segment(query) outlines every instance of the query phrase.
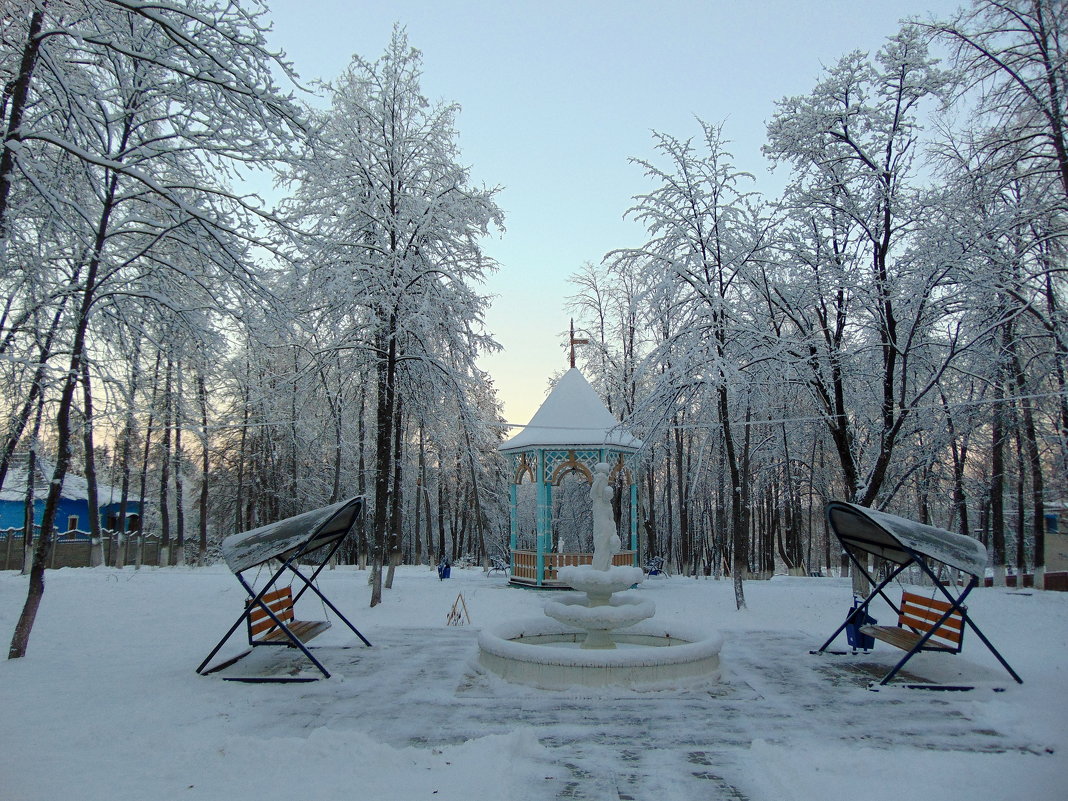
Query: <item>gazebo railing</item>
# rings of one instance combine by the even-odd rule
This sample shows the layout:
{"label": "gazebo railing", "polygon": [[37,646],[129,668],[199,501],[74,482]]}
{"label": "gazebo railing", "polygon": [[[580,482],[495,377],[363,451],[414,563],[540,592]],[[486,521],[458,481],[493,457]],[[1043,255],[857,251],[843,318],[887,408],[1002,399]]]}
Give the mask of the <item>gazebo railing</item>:
{"label": "gazebo railing", "polygon": [[[542,585],[567,586],[558,581],[557,569],[566,566],[592,564],[593,553],[573,552],[552,552],[543,554],[545,574],[542,578]],[[513,550],[511,579],[516,582],[528,584],[538,584],[538,553],[532,550]],[[634,566],[636,551],[626,550],[614,554],[612,561],[613,566]]]}

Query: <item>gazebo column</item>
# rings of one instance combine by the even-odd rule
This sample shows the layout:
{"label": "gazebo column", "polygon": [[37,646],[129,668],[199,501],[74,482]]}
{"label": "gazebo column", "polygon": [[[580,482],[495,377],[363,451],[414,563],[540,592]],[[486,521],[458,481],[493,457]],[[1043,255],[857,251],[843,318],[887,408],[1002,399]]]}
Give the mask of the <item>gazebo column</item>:
{"label": "gazebo column", "polygon": [[638,551],[638,522],[637,518],[638,504],[638,490],[636,481],[630,484],[630,535],[631,549],[634,553],[634,565],[638,567],[640,557]]}
{"label": "gazebo column", "polygon": [[509,574],[514,575],[514,552],[517,548],[518,542],[518,486],[514,481],[510,487],[509,493],[510,497],[510,506],[509,511],[510,521]]}
{"label": "gazebo column", "polygon": [[545,470],[545,451],[538,450],[537,512],[536,519],[537,535],[536,578],[537,586],[543,586],[545,575],[545,553],[551,549],[551,512],[552,508],[551,491],[551,486],[546,479]]}

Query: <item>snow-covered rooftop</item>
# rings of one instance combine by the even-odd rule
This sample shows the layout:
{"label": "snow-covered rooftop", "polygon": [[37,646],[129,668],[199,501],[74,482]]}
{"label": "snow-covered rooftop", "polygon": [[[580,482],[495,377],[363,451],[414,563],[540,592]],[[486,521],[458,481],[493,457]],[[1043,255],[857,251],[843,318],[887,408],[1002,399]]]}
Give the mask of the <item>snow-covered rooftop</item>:
{"label": "snow-covered rooftop", "polygon": [[643,443],[621,426],[577,368],[571,368],[561,378],[525,428],[499,447],[502,452],[537,447],[561,446],[570,447],[602,447],[607,446],[637,450]]}
{"label": "snow-covered rooftop", "polygon": [[[27,487],[26,461],[24,457],[13,459],[0,492],[0,501],[8,501],[25,502]],[[35,500],[46,500],[50,482],[55,466],[39,459],[35,466],[34,493]],[[71,500],[86,500],[88,496],[88,480],[84,477],[69,473],[64,477],[62,497]],[[103,504],[118,502],[120,494],[119,489],[97,482],[98,503]]]}

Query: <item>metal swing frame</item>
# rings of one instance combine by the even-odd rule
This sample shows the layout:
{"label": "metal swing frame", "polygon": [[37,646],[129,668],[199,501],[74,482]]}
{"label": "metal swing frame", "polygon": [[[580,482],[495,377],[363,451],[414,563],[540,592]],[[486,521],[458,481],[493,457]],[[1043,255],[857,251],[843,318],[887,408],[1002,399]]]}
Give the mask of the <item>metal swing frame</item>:
{"label": "metal swing frame", "polygon": [[[965,599],[978,584],[981,573],[985,572],[986,550],[982,544],[970,538],[893,515],[846,502],[833,501],[827,504],[826,517],[828,525],[840,541],[848,558],[874,588],[846,618],[822,646],[812,653],[823,653],[845,628],[854,614],[864,614],[876,596],[881,596],[900,617],[903,611],[884,592],[885,587],[911,565],[917,565],[951,606],[917,641],[878,684],[887,685],[916,653],[924,650],[931,637],[955,612],[961,616],[962,626],[970,628],[1018,684],[1024,682],[975,623],[964,604]],[[932,560],[967,574],[969,579],[963,590],[955,597],[932,568]],[[880,582],[857,557],[857,551],[878,556],[896,565]],[[935,687],[939,685],[908,685],[912,687]],[[943,689],[971,689],[964,687],[946,687]]]}
{"label": "metal swing frame", "polygon": [[[249,655],[255,645],[278,644],[298,648],[326,679],[332,675],[301,639],[265,602],[264,598],[287,572],[303,584],[293,597],[293,606],[310,589],[368,648],[372,644],[336,607],[315,584],[315,580],[336,552],[363,512],[364,500],[361,495],[335,504],[228,537],[222,543],[223,556],[236,578],[250,597],[242,613],[196,669],[197,674],[205,675],[223,670]],[[209,668],[209,664],[219,651],[243,624],[247,623],[255,610],[262,611],[286,637],[273,643],[254,641],[250,635],[248,650]],[[272,560],[277,560],[280,564],[263,586],[258,589],[244,576],[247,571],[259,567]],[[264,677],[226,678],[239,681],[281,683],[315,681],[316,677]],[[327,548],[321,562],[310,575],[305,575],[299,565],[301,559]]]}

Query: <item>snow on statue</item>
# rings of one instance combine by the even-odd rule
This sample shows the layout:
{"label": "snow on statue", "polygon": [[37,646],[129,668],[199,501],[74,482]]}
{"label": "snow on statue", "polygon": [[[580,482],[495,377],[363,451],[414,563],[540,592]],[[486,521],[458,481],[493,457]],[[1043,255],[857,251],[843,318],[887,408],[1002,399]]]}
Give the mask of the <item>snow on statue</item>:
{"label": "snow on statue", "polygon": [[607,483],[610,466],[602,461],[595,466],[595,473],[590,492],[592,504],[594,552],[592,565],[595,569],[607,571],[611,565],[613,556],[621,550],[618,536],[616,534],[611,502],[613,495],[613,488]]}

